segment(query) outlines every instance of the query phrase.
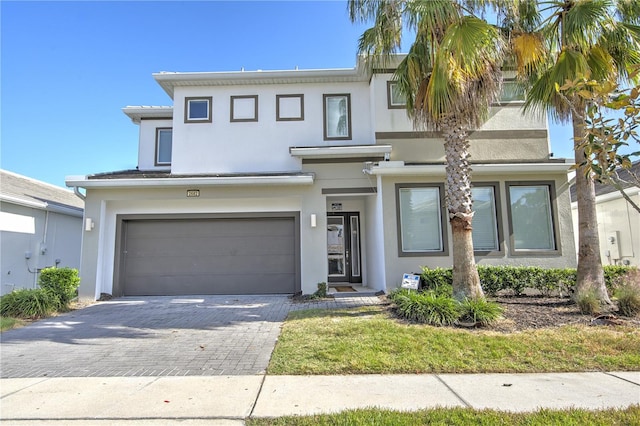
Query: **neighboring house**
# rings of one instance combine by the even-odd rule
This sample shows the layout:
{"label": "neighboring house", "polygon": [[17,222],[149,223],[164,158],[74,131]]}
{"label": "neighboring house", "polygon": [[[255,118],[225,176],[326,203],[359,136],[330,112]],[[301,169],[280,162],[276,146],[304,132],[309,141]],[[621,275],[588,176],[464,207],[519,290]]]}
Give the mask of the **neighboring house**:
{"label": "neighboring house", "polygon": [[[451,234],[444,202],[444,145],[437,132],[415,132],[392,80],[392,69],[369,71],[360,62],[352,69],[231,72],[157,73],[152,75],[173,101],[173,106],[128,106],[122,110],[140,129],[138,169],[66,178],[68,186],[86,189],[86,219],[96,225],[84,235],[81,296],[94,298],[103,293],[123,295],[232,294],[247,293],[314,293],[319,282],[359,284],[373,291],[388,291],[400,285],[403,273],[419,271],[420,267],[452,267]],[[489,265],[534,265],[546,267],[575,267],[575,251],[567,177],[570,162],[551,158],[546,117],[522,116],[520,102],[506,89],[504,103],[495,106],[487,123],[471,135],[475,205],[474,232],[477,262]]]}
{"label": "neighboring house", "polygon": [[[640,213],[631,206],[613,186],[596,183],[595,187],[596,195],[596,206],[601,257],[604,265],[625,265],[640,266]],[[618,173],[621,180],[625,182],[622,186],[625,192],[636,205],[640,205],[640,188],[632,182],[629,171],[637,176],[640,176],[640,161],[635,161],[630,170],[621,169]],[[575,190],[575,185],[571,185],[571,194],[574,231],[577,248],[578,226],[578,214]]]}
{"label": "neighboring house", "polygon": [[83,201],[69,190],[0,169],[0,197],[1,295],[16,289],[37,287],[38,273],[42,268],[54,266],[79,268],[81,256]]}

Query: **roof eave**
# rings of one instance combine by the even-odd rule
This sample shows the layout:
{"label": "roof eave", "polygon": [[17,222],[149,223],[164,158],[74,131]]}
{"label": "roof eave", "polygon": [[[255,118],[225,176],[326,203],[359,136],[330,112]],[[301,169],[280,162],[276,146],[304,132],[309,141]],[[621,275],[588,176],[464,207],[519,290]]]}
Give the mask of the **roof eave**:
{"label": "roof eave", "polygon": [[292,185],[309,185],[313,184],[315,176],[311,173],[306,174],[294,175],[244,176],[209,177],[143,178],[103,179],[91,179],[87,176],[68,176],[65,181],[66,185],[70,187],[89,188],[139,188],[158,187],[229,186],[269,186]]}

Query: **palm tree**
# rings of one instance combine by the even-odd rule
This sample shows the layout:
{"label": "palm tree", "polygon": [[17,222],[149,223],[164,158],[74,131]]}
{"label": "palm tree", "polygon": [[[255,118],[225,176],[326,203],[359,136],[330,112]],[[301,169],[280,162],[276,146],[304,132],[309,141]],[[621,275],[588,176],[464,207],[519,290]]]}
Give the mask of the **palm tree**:
{"label": "palm tree", "polygon": [[[512,43],[518,67],[518,72],[528,87],[524,110],[547,111],[556,122],[572,123],[573,128],[575,159],[577,166],[585,163],[585,151],[581,145],[585,137],[585,113],[588,105],[582,96],[563,96],[555,89],[570,80],[587,76],[599,82],[610,81],[624,81],[629,77],[630,65],[638,63],[640,58],[640,27],[636,25],[640,20],[640,2],[624,0],[562,0],[536,1],[524,1],[514,28]],[[578,209],[579,232],[577,282],[575,297],[592,292],[604,303],[611,303],[606,290],[600,252],[595,199],[594,182],[590,174],[579,168],[575,180]]]}
{"label": "palm tree", "polygon": [[478,127],[486,120],[491,104],[498,98],[501,87],[501,67],[505,45],[500,31],[477,16],[488,1],[418,0],[349,0],[349,11],[352,22],[374,20],[373,27],[365,31],[359,41],[359,53],[364,55],[372,66],[384,65],[399,49],[403,30],[415,32],[415,38],[406,56],[397,67],[394,76],[400,93],[406,97],[407,112],[416,130],[433,129],[441,132],[444,140],[446,163],[446,203],[452,230],[453,252],[453,296],[460,300],[466,298],[475,299],[483,297],[474,257],[472,238],[472,220],[471,169],[469,161],[469,131]]}

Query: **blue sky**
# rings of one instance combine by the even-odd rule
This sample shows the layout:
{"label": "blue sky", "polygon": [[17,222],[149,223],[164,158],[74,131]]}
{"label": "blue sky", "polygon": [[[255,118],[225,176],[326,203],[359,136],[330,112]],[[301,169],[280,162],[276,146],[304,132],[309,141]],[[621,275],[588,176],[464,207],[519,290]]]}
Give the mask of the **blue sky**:
{"label": "blue sky", "polygon": [[[171,105],[171,100],[151,76],[154,71],[217,71],[271,69],[348,68],[355,66],[357,40],[366,26],[350,24],[345,1],[262,1],[258,2],[188,1],[179,2],[159,1],[43,1],[0,1],[1,50],[0,165],[4,169],[64,187],[65,176],[87,174],[135,168],[137,161],[138,128],[120,110],[126,105]],[[552,150],[556,157],[572,157],[570,129],[566,126],[552,126]]]}

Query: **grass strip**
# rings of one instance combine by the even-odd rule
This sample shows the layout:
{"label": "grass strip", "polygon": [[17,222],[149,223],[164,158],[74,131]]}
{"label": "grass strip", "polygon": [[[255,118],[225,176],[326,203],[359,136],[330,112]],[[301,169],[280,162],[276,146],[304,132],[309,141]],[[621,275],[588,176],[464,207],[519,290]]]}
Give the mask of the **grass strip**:
{"label": "grass strip", "polygon": [[372,306],[345,310],[309,310],[292,312],[284,324],[268,369],[268,374],[282,375],[440,373],[521,373],[546,372],[627,371],[640,369],[640,332],[637,328],[618,326],[568,326],[507,334],[478,330],[469,330],[404,323],[392,317],[382,306]]}
{"label": "grass strip", "polygon": [[299,426],[314,425],[354,425],[388,425],[399,426],[432,425],[492,425],[537,426],[560,425],[565,426],[580,425],[603,426],[626,425],[640,425],[640,406],[636,405],[625,409],[611,409],[592,411],[581,409],[557,410],[542,409],[531,413],[514,413],[491,410],[476,410],[461,408],[441,408],[410,412],[400,412],[380,409],[350,410],[335,414],[256,419],[248,419],[245,423],[249,426],[275,426],[294,425]]}

